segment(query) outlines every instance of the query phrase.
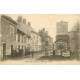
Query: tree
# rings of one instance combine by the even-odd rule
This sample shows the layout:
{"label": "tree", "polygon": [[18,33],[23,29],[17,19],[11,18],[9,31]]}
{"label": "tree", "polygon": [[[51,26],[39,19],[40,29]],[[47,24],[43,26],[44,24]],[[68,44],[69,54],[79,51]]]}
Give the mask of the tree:
{"label": "tree", "polygon": [[[48,46],[49,46],[49,41],[48,41],[48,31],[45,31],[45,28],[43,28],[43,29],[39,30],[39,33],[41,37],[41,41],[42,41],[42,51],[44,51],[45,52],[45,56],[48,56]],[[47,33],[46,33],[47,32]]]}

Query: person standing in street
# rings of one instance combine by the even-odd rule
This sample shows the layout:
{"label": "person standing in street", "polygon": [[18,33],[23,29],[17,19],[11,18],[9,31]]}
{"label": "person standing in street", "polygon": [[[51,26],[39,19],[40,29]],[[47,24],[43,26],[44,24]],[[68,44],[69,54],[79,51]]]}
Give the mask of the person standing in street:
{"label": "person standing in street", "polygon": [[53,48],[53,56],[55,56],[55,50]]}
{"label": "person standing in street", "polygon": [[34,56],[34,51],[32,49],[31,54],[32,52],[32,59]]}
{"label": "person standing in street", "polygon": [[80,60],[80,50],[78,50],[78,60]]}

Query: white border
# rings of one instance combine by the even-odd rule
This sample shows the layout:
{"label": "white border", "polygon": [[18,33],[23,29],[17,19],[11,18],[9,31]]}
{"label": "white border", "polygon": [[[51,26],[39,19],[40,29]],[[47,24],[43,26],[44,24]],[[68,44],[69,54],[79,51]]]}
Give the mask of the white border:
{"label": "white border", "polygon": [[2,13],[11,14],[79,14],[80,12],[80,0],[1,0],[0,3],[0,13],[1,13],[4,14]]}
{"label": "white border", "polygon": [[[21,65],[12,66],[8,65],[9,66],[5,65],[0,65],[0,80],[80,80],[80,68],[79,64],[78,66],[69,66],[65,65],[67,66],[55,65],[56,66],[52,65],[25,65],[21,66]],[[1,0],[0,3],[0,14],[80,14],[80,1],[78,0]]]}

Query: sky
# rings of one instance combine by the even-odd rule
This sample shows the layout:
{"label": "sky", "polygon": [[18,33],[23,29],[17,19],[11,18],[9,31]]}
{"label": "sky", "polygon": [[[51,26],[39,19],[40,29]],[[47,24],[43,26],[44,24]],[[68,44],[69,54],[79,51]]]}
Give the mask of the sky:
{"label": "sky", "polygon": [[62,20],[66,22],[68,22],[68,31],[70,31],[70,30],[79,19],[80,22],[80,15],[78,14],[6,14],[11,17],[15,20],[16,20],[18,16],[22,16],[24,19],[25,17],[28,23],[28,21],[31,22],[31,26],[37,31],[43,28],[44,28],[48,31],[49,35],[53,38],[53,42],[55,40],[56,32],[56,23],[61,21]]}

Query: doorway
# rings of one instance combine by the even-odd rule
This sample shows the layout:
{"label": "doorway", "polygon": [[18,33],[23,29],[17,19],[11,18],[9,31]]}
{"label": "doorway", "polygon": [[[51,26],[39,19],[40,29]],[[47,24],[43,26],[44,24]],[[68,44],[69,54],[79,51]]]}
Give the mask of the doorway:
{"label": "doorway", "polygon": [[13,56],[13,45],[11,45],[11,56]]}
{"label": "doorway", "polygon": [[6,53],[6,43],[3,43],[3,59],[5,57]]}

